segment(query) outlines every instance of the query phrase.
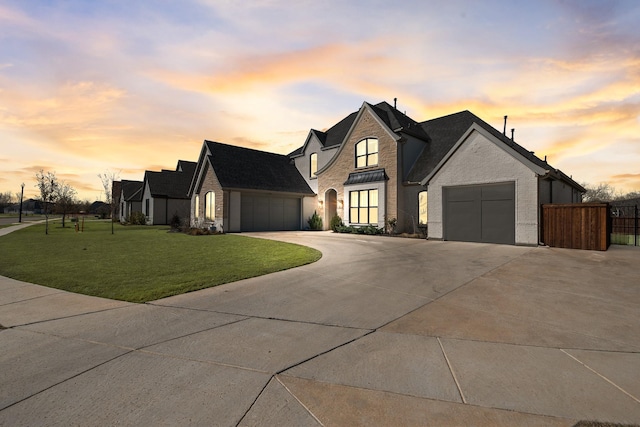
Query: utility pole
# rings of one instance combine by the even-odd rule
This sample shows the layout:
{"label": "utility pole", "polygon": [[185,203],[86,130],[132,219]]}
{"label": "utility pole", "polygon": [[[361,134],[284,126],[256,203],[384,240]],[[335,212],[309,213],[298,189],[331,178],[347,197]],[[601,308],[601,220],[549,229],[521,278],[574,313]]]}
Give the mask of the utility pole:
{"label": "utility pole", "polygon": [[24,187],[25,185],[23,182],[21,185],[21,195],[20,199],[19,218],[19,223],[21,223],[22,214],[23,202]]}

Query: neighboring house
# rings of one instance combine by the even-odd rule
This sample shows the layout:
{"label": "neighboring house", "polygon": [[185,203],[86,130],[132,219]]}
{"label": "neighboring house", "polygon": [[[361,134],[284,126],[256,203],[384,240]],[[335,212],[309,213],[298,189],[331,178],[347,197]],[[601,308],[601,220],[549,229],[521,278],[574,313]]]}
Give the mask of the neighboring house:
{"label": "neighboring house", "polygon": [[[42,214],[44,211],[44,204],[39,200],[34,199],[30,198],[30,199],[23,200],[22,207],[22,213],[26,215],[33,214]],[[11,214],[19,214],[20,210],[20,203],[16,203],[11,205],[4,208],[4,213]]]}
{"label": "neighboring house", "polygon": [[141,181],[122,180],[120,183],[120,192],[118,196],[119,204],[119,219],[121,223],[125,223],[133,212],[142,212],[142,194],[143,182]]}
{"label": "neighboring house", "polygon": [[214,226],[218,229],[231,232],[279,230],[298,230],[304,227],[305,219],[313,214],[317,197],[288,156],[244,148],[205,140],[201,152],[189,190],[191,201],[191,222],[193,226]]}
{"label": "neighboring house", "polygon": [[110,205],[104,202],[100,201],[94,201],[89,207],[89,214],[96,215],[98,215],[103,218],[109,218],[111,209]]}
{"label": "neighboring house", "polygon": [[178,215],[182,219],[188,219],[190,215],[190,200],[188,195],[189,185],[192,179],[196,165],[197,163],[179,160],[175,171],[163,170],[159,172],[151,171],[146,171],[142,185],[141,196],[141,209],[147,219],[147,224],[152,225],[165,225],[170,224],[171,220],[174,215]]}
{"label": "neighboring house", "polygon": [[122,190],[122,181],[112,181],[111,192],[111,199],[114,205],[114,213],[113,211],[114,218],[121,218],[121,208],[120,210],[121,205],[120,201]]}
{"label": "neighboring house", "polygon": [[285,156],[205,141],[190,189],[193,225],[214,221],[228,231],[283,230],[305,228],[306,219],[316,210],[322,216],[325,229],[336,214],[348,225],[382,227],[394,219],[396,232],[415,233],[420,223],[428,229],[428,237],[438,239],[536,245],[539,241],[541,204],[580,202],[584,188],[470,112],[466,111],[419,123],[385,102],[374,105],[365,102],[358,111],[350,114],[325,131],[311,129],[302,147]]}

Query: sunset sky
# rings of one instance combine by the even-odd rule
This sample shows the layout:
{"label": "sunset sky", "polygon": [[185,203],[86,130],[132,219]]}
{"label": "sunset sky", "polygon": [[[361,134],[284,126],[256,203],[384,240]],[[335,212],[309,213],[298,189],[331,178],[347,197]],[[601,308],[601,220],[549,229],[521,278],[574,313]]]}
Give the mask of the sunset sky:
{"label": "sunset sky", "polygon": [[0,192],[19,192],[24,181],[26,197],[36,196],[35,175],[40,169],[53,172],[76,189],[80,199],[103,200],[99,173],[114,172],[122,179],[142,180],[145,170],[175,169],[178,159],[196,161],[204,139],[286,154],[303,144],[310,128],[325,129],[361,106],[362,102],[398,101],[398,108],[418,122],[467,109],[502,131],[504,114],[509,116],[508,129],[515,128],[515,140],[579,182],[608,182],[624,192],[640,189],[640,1],[308,1],[275,0],[253,1],[200,0],[176,1],[2,0],[0,4]]}

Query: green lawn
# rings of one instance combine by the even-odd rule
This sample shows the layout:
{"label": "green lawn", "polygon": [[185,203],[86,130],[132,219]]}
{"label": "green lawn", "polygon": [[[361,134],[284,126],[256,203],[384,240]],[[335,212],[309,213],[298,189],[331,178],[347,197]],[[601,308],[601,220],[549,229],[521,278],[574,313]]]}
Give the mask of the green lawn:
{"label": "green lawn", "polygon": [[299,266],[317,261],[322,256],[319,251],[303,246],[231,234],[203,236],[194,236],[168,232],[168,227],[132,226],[115,225],[115,234],[111,235],[111,223],[102,221],[85,221],[83,233],[76,233],[71,222],[63,229],[58,221],[50,225],[49,235],[44,234],[44,224],[34,225],[14,232],[0,238],[0,275],[78,293],[134,302],[144,302]]}

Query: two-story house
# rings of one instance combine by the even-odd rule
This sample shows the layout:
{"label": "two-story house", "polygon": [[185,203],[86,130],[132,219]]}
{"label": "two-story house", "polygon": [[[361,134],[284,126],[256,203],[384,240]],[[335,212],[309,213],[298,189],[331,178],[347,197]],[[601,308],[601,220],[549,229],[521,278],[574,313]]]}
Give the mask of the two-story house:
{"label": "two-story house", "polygon": [[584,188],[467,110],[419,123],[385,102],[374,105],[364,102],[361,107],[325,131],[311,129],[302,147],[285,156],[205,141],[190,189],[192,222],[213,221],[228,231],[304,229],[307,218],[316,211],[321,215],[326,229],[333,215],[339,215],[346,224],[357,226],[372,225],[383,228],[387,221],[394,220],[397,232],[415,232],[419,224],[427,225],[429,237],[437,239],[536,245],[539,241],[540,204],[555,202],[579,202]]}

